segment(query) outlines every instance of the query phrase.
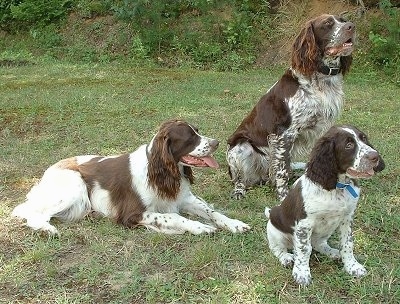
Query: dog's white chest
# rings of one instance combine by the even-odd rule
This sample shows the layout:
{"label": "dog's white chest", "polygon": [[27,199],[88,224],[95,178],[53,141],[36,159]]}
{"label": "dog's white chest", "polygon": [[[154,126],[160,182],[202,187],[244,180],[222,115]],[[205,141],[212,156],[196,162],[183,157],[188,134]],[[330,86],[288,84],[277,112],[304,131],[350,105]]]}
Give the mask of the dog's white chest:
{"label": "dog's white chest", "polygon": [[[327,191],[319,187],[317,187],[311,182],[303,181],[303,195],[305,203],[304,207],[308,218],[313,224],[313,234],[324,235],[330,235],[346,217],[352,217],[356,208],[358,200],[358,195],[355,199],[346,189],[336,189],[331,191]],[[353,188],[359,196],[360,191],[359,188],[353,185]]]}
{"label": "dog's white chest", "polygon": [[295,157],[307,154],[314,144],[315,140],[321,136],[335,122],[341,111],[343,102],[342,80],[342,76],[338,76],[333,80],[322,79],[317,81],[312,79],[311,83],[307,80],[299,78],[300,87],[296,94],[287,101],[292,119],[292,123],[287,131],[288,137],[292,136],[296,139],[293,145],[291,153],[293,157]]}

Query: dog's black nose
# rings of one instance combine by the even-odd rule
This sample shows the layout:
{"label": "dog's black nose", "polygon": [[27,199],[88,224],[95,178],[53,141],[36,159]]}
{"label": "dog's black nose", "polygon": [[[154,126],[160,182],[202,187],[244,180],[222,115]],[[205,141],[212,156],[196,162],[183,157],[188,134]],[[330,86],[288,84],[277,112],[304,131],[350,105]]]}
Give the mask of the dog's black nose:
{"label": "dog's black nose", "polygon": [[215,139],[214,139],[212,140],[211,140],[209,144],[210,144],[211,147],[216,149],[219,145],[219,141]]}
{"label": "dog's black nose", "polygon": [[379,160],[379,156],[378,152],[374,151],[369,151],[371,152],[368,152],[366,156],[368,160],[370,160],[372,162],[378,162]]}

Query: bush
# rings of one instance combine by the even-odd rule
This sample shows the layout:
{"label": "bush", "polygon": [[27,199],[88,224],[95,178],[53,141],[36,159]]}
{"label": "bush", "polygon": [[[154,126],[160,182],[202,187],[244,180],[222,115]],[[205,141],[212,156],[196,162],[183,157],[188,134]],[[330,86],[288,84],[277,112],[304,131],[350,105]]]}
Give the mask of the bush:
{"label": "bush", "polygon": [[371,45],[369,52],[369,57],[371,61],[375,63],[378,67],[383,68],[386,73],[393,77],[394,81],[400,84],[400,18],[399,9],[392,6],[390,0],[382,0],[380,3],[380,8],[383,14],[383,17],[372,21],[371,30],[369,34],[369,38]]}
{"label": "bush", "polygon": [[85,18],[91,18],[99,16],[104,16],[110,14],[111,14],[111,9],[114,1],[112,0],[75,0],[76,4],[74,5],[74,9],[76,10],[79,15]]}
{"label": "bush", "polygon": [[60,19],[65,16],[72,3],[72,0],[10,0],[12,1],[2,0],[0,7],[0,27],[5,30],[9,31],[16,30],[25,30],[29,29],[33,26],[44,26]]}
{"label": "bush", "polygon": [[[122,0],[112,7],[117,18],[131,24],[134,30],[140,37],[140,41],[148,52],[149,57],[160,58],[171,55],[172,50],[190,62],[193,62],[196,67],[208,68],[217,65],[219,60],[235,63],[233,66],[237,67],[253,61],[247,58],[255,58],[256,46],[260,44],[265,29],[263,20],[269,18],[268,11],[268,1],[262,0],[229,1],[203,0],[151,1],[147,0]],[[226,69],[231,65],[222,64]],[[244,57],[237,54],[246,54]]]}

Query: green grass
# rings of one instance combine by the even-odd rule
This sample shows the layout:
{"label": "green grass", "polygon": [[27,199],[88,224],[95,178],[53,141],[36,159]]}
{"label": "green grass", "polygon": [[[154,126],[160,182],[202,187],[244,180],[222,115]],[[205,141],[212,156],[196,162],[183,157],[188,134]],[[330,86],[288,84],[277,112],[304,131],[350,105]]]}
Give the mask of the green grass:
{"label": "green grass", "polygon": [[[122,65],[77,65],[57,63],[0,68],[0,303],[380,303],[393,303],[400,300],[399,237],[400,176],[399,137],[400,89],[371,71],[353,72],[346,78],[346,105],[339,122],[354,124],[365,131],[386,160],[387,169],[373,179],[362,182],[363,192],[354,222],[355,254],[370,272],[363,279],[353,279],[343,271],[341,264],[320,255],[312,255],[311,262],[313,284],[307,288],[300,288],[292,281],[290,269],[284,269],[268,249],[264,234],[265,226],[264,207],[277,204],[272,188],[266,187],[253,189],[243,201],[235,201],[230,198],[231,185],[226,171],[225,150],[226,139],[263,93],[277,80],[284,68],[259,70],[237,73],[130,68]],[[252,226],[252,232],[236,235],[223,231],[210,235],[194,235],[167,236],[143,229],[129,230],[115,225],[107,219],[87,219],[74,223],[55,223],[61,233],[61,238],[51,238],[42,233],[33,232],[8,216],[12,208],[24,200],[24,196],[49,165],[64,157],[82,154],[111,154],[132,151],[141,144],[149,141],[162,121],[172,118],[183,118],[198,126],[202,133],[220,139],[221,145],[216,156],[221,166],[218,170],[196,170],[193,191],[229,216],[243,220]]]}

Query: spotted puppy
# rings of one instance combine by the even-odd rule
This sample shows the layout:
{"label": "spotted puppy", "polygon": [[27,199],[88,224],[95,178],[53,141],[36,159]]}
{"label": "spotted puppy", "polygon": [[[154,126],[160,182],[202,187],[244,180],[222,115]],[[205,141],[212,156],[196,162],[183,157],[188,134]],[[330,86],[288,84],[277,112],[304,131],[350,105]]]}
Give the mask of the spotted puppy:
{"label": "spotted puppy", "polygon": [[[270,249],[284,266],[289,266],[293,264],[293,276],[296,282],[301,285],[307,285],[311,283],[311,275],[309,265],[309,261],[312,249],[331,257],[343,261],[345,271],[354,277],[360,277],[366,274],[366,270],[355,258],[353,254],[353,240],[351,227],[354,214],[360,194],[360,189],[357,182],[358,179],[372,177],[375,173],[383,170],[385,166],[384,161],[376,150],[372,147],[364,133],[352,126],[335,126],[330,128],[324,136],[318,140],[312,151],[305,173],[296,181],[286,197],[281,204],[270,209],[266,208],[265,213],[269,220],[267,226],[267,235]],[[328,246],[328,240],[337,228],[340,235],[340,250]],[[288,249],[293,249],[293,254],[288,252]]]}

